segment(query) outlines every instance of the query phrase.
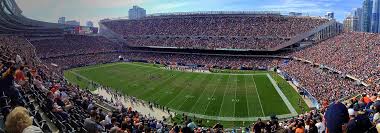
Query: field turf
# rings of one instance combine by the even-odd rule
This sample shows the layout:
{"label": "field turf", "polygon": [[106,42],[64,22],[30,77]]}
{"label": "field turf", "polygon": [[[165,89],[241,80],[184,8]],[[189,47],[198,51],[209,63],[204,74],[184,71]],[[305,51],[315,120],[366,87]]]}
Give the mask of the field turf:
{"label": "field turf", "polygon": [[[240,118],[263,117],[274,115],[290,114],[290,111],[274,87],[267,75],[273,77],[286,97],[290,97],[289,101],[298,113],[301,112],[298,101],[299,95],[282,79],[276,74],[264,71],[254,72],[237,72],[235,73],[231,71],[214,73],[198,73],[186,72],[162,69],[158,66],[150,64],[134,63],[114,63],[112,64],[98,65],[72,69],[65,72],[65,77],[71,82],[79,85],[84,88],[88,87],[88,81],[79,77],[84,77],[88,79],[117,90],[128,95],[134,96],[140,99],[157,103],[177,111],[203,115],[214,117],[229,117]],[[307,107],[302,101],[301,106]]]}

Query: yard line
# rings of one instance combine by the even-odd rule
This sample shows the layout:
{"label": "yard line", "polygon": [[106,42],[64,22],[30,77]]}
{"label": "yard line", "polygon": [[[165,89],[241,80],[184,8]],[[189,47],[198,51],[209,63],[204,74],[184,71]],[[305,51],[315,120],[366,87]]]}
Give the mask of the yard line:
{"label": "yard line", "polygon": [[[181,109],[181,108],[186,102],[187,104],[187,100],[190,98],[188,97],[187,96],[185,101],[181,103],[180,107],[177,109]],[[203,79],[199,81],[202,81],[199,83],[202,83],[208,79],[208,80],[211,80],[207,78],[209,77],[208,76],[204,76],[206,77],[203,77]],[[203,84],[201,84],[196,87],[192,87],[192,89],[190,90],[194,91],[196,90],[193,90],[201,86]],[[192,94],[193,96],[193,93],[189,93]],[[180,93],[179,92],[179,94],[180,94]],[[193,104],[193,106],[194,106],[194,105]]]}
{"label": "yard line", "polygon": [[230,77],[230,75],[228,75],[228,78],[226,88],[224,91],[224,94],[222,100],[221,106],[219,110],[219,116],[221,116],[221,113],[224,102],[225,95],[228,89],[231,89],[229,87],[230,83],[229,85]]}
{"label": "yard line", "polygon": [[[195,112],[193,110],[194,108],[198,103],[201,98],[204,94],[205,91],[208,86],[210,86],[210,83],[206,85],[203,89],[201,94],[197,99],[197,100],[193,106],[190,110],[189,112]],[[208,80],[212,81],[215,76],[213,74],[212,77]]]}
{"label": "yard line", "polygon": [[236,104],[237,100],[236,102],[237,98],[236,96],[237,92],[238,86],[237,84],[239,83],[237,83],[239,79],[238,78],[236,75],[235,85],[234,89],[235,87],[235,96],[234,101],[235,99],[234,104],[234,112],[233,116],[236,117]]}
{"label": "yard line", "polygon": [[281,90],[278,86],[275,80],[268,74],[266,75],[271,82],[275,89],[278,93],[288,108],[291,113],[291,114],[298,115],[296,111],[289,101],[288,99]]}
{"label": "yard line", "polygon": [[[164,79],[162,83],[166,83],[168,81],[173,78],[177,78],[178,74],[179,75],[183,73],[175,73],[175,75],[171,76],[171,74],[166,74],[171,77],[167,78],[165,80]],[[154,95],[159,97],[154,97],[150,100],[154,101],[158,101],[156,102],[160,101],[156,99],[158,98],[161,99],[161,95]],[[154,89],[157,93],[156,89],[158,89],[161,85],[162,84],[157,84],[154,88]],[[174,82],[170,82],[170,84],[172,83]],[[151,97],[150,95],[149,99]]]}
{"label": "yard line", "polygon": [[249,105],[248,101],[249,103],[248,96],[248,92],[247,85],[246,76],[244,79],[244,86],[246,91],[245,95],[246,93],[246,98],[247,106],[248,116],[250,116],[250,109]]}
{"label": "yard line", "polygon": [[[142,75],[144,75],[144,76],[148,74],[156,74],[160,72],[160,71],[156,69],[157,70],[154,69],[152,69],[150,70]],[[136,80],[132,82],[125,81],[131,85],[133,85],[140,81],[141,80]],[[134,92],[139,90],[140,89],[135,89],[133,90],[129,90],[129,94],[134,93]],[[144,90],[143,93],[139,93],[141,94],[145,93],[144,94],[146,93],[144,92],[148,90]],[[135,97],[141,96],[139,95],[135,95]],[[132,69],[135,70],[140,70],[138,69]],[[127,89],[128,91],[128,88],[124,88]]]}
{"label": "yard line", "polygon": [[257,87],[254,79],[252,75],[251,77],[252,79],[255,87],[258,98],[259,102],[263,115],[264,117],[265,115],[261,101],[260,96],[258,92],[258,88]]}
{"label": "yard line", "polygon": [[[186,85],[186,87],[184,88],[180,87],[183,89],[179,90],[181,91],[177,93],[177,95],[166,104],[163,106],[166,107],[169,105],[171,105],[169,104],[175,100],[173,99],[176,99],[179,95],[180,94],[190,86],[191,85]],[[200,75],[198,74],[196,75],[195,76],[195,77],[190,78],[187,80],[185,80],[185,84],[187,82],[191,82],[192,81],[197,77]],[[159,101],[162,99],[157,100]]]}
{"label": "yard line", "polygon": [[[203,114],[206,114],[208,108],[212,100],[209,100],[208,105],[207,103],[206,109]],[[216,89],[217,89],[219,85],[215,85],[214,92],[213,90],[212,98],[214,98],[214,93],[215,95]],[[227,78],[227,82],[228,84],[229,77]]]}
{"label": "yard line", "polygon": [[[137,96],[143,96],[147,93],[150,92],[150,89],[148,89],[144,90],[141,94],[140,92],[140,95]],[[162,72],[158,69],[155,69],[155,71],[152,71],[155,73],[148,73],[151,74],[156,74]],[[165,81],[171,78],[171,77],[175,77],[173,76],[172,76],[167,79],[166,80],[167,76],[170,76],[172,74],[167,74],[163,77],[166,79],[162,81]],[[149,83],[156,83],[153,81],[151,82]],[[138,81],[137,79],[136,83]],[[155,85],[155,87],[154,90],[156,87]],[[140,89],[135,89],[138,90]]]}

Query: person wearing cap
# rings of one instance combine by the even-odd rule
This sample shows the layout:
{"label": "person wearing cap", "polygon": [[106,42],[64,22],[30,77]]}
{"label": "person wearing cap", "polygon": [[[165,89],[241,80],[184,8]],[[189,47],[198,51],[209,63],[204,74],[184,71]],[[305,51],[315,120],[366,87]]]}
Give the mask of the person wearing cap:
{"label": "person wearing cap", "polygon": [[380,122],[380,101],[376,101],[373,105],[373,106],[375,113],[373,117],[373,121],[371,121],[375,124]]}
{"label": "person wearing cap", "polygon": [[328,107],[326,113],[325,111],[325,116],[324,116],[326,121],[326,125],[328,133],[341,133],[345,131],[346,129],[346,125],[349,120],[349,116],[348,111],[345,105],[338,101],[336,101]]}
{"label": "person wearing cap", "polygon": [[350,119],[347,125],[347,132],[350,133],[355,133],[357,130],[358,132],[358,130],[355,119],[355,113],[354,109],[351,108],[349,109],[348,110],[349,117]]}

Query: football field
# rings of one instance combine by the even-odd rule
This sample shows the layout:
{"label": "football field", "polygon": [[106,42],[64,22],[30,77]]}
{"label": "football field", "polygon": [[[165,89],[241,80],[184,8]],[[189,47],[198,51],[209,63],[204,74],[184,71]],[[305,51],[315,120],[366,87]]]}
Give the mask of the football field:
{"label": "football field", "polygon": [[[235,72],[206,73],[194,72],[187,72],[164,69],[160,66],[156,65],[139,63],[112,63],[72,69],[65,72],[65,77],[71,82],[79,85],[82,87],[88,87],[88,80],[96,82],[104,86],[110,87],[130,96],[134,96],[145,101],[155,102],[179,113],[184,113],[204,119],[224,121],[253,121],[259,118],[267,118],[272,115],[276,115],[284,118],[293,116],[300,112],[300,106],[305,106],[303,102],[299,104],[299,96],[295,90],[289,87],[285,80],[272,72],[261,71]],[[87,78],[84,81],[83,77]]]}

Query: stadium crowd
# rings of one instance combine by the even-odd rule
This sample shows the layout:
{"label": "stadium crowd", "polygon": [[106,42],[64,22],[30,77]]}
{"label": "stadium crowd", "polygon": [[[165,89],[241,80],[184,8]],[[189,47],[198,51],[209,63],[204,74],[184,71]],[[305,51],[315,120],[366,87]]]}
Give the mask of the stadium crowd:
{"label": "stadium crowd", "polygon": [[313,66],[310,64],[299,61],[290,61],[285,65],[283,65],[279,68],[289,74],[293,78],[299,82],[301,86],[311,93],[311,95],[318,99],[321,104],[324,100],[329,101],[333,101],[352,96],[369,91],[376,91],[374,90],[367,90],[367,88],[363,86],[356,85],[352,80],[346,79],[341,77],[341,75],[332,73],[327,70],[323,70],[318,66]]}
{"label": "stadium crowd", "polygon": [[[304,33],[329,21],[327,19],[308,17],[294,17],[274,15],[254,15],[250,16],[218,15],[201,15],[199,16],[171,16],[167,17],[163,16],[155,17],[150,17],[140,20],[117,20],[101,22],[106,26],[113,31],[126,37],[145,36],[183,36],[193,38],[200,37],[209,39],[198,39],[178,38],[176,37],[168,39],[164,38],[152,39],[145,39],[142,37],[135,39],[128,39],[127,44],[134,46],[155,46],[196,48],[209,49],[223,48],[246,49],[267,49],[281,44],[284,40],[289,39],[301,33]],[[243,39],[223,39],[223,37],[238,37],[247,38],[247,40]],[[253,38],[267,38],[267,37],[276,39],[262,39],[256,40]],[[255,40],[253,41],[246,41],[248,40]],[[209,38],[216,37],[213,39]]]}
{"label": "stadium crowd", "polygon": [[205,15],[203,16],[182,16],[160,17],[152,17],[139,20],[122,20],[108,21],[103,23],[114,31],[125,36],[138,35],[173,35],[196,36],[263,36],[292,37],[296,35],[307,31],[328,21],[327,19],[307,17],[294,17],[271,15],[238,16],[232,16]]}
{"label": "stadium crowd", "polygon": [[273,48],[281,44],[287,40],[282,38],[249,38],[245,37],[241,38],[223,38],[215,37],[207,38],[209,37],[204,38],[200,38],[180,37],[182,38],[174,37],[163,38],[159,37],[155,38],[137,37],[132,38],[126,38],[127,41],[130,46],[141,47],[157,46],[160,47],[176,47],[180,48],[201,49],[260,49],[260,50]]}
{"label": "stadium crowd", "polygon": [[347,32],[337,36],[324,41],[314,46],[291,54],[291,56],[301,58],[317,63],[322,64],[335,69],[342,72],[342,73],[352,75],[370,84],[379,82],[380,76],[379,66],[380,62],[379,58],[380,56],[380,34],[365,33],[351,32]]}
{"label": "stadium crowd", "polygon": [[94,53],[109,52],[116,51],[120,49],[121,49],[121,45],[116,45],[109,40],[104,37],[99,36],[69,35],[65,35],[63,38],[59,39],[49,39],[39,40],[31,42],[37,49],[38,56],[41,58],[46,58],[59,56],[70,55],[85,54]]}
{"label": "stadium crowd", "polygon": [[59,70],[63,69],[64,70],[71,68],[85,66],[99,64],[109,63],[113,62],[118,61],[118,57],[120,54],[111,52],[113,53],[92,53],[80,55],[73,55],[54,57],[42,59],[43,63],[46,65],[50,66],[55,67]]}

